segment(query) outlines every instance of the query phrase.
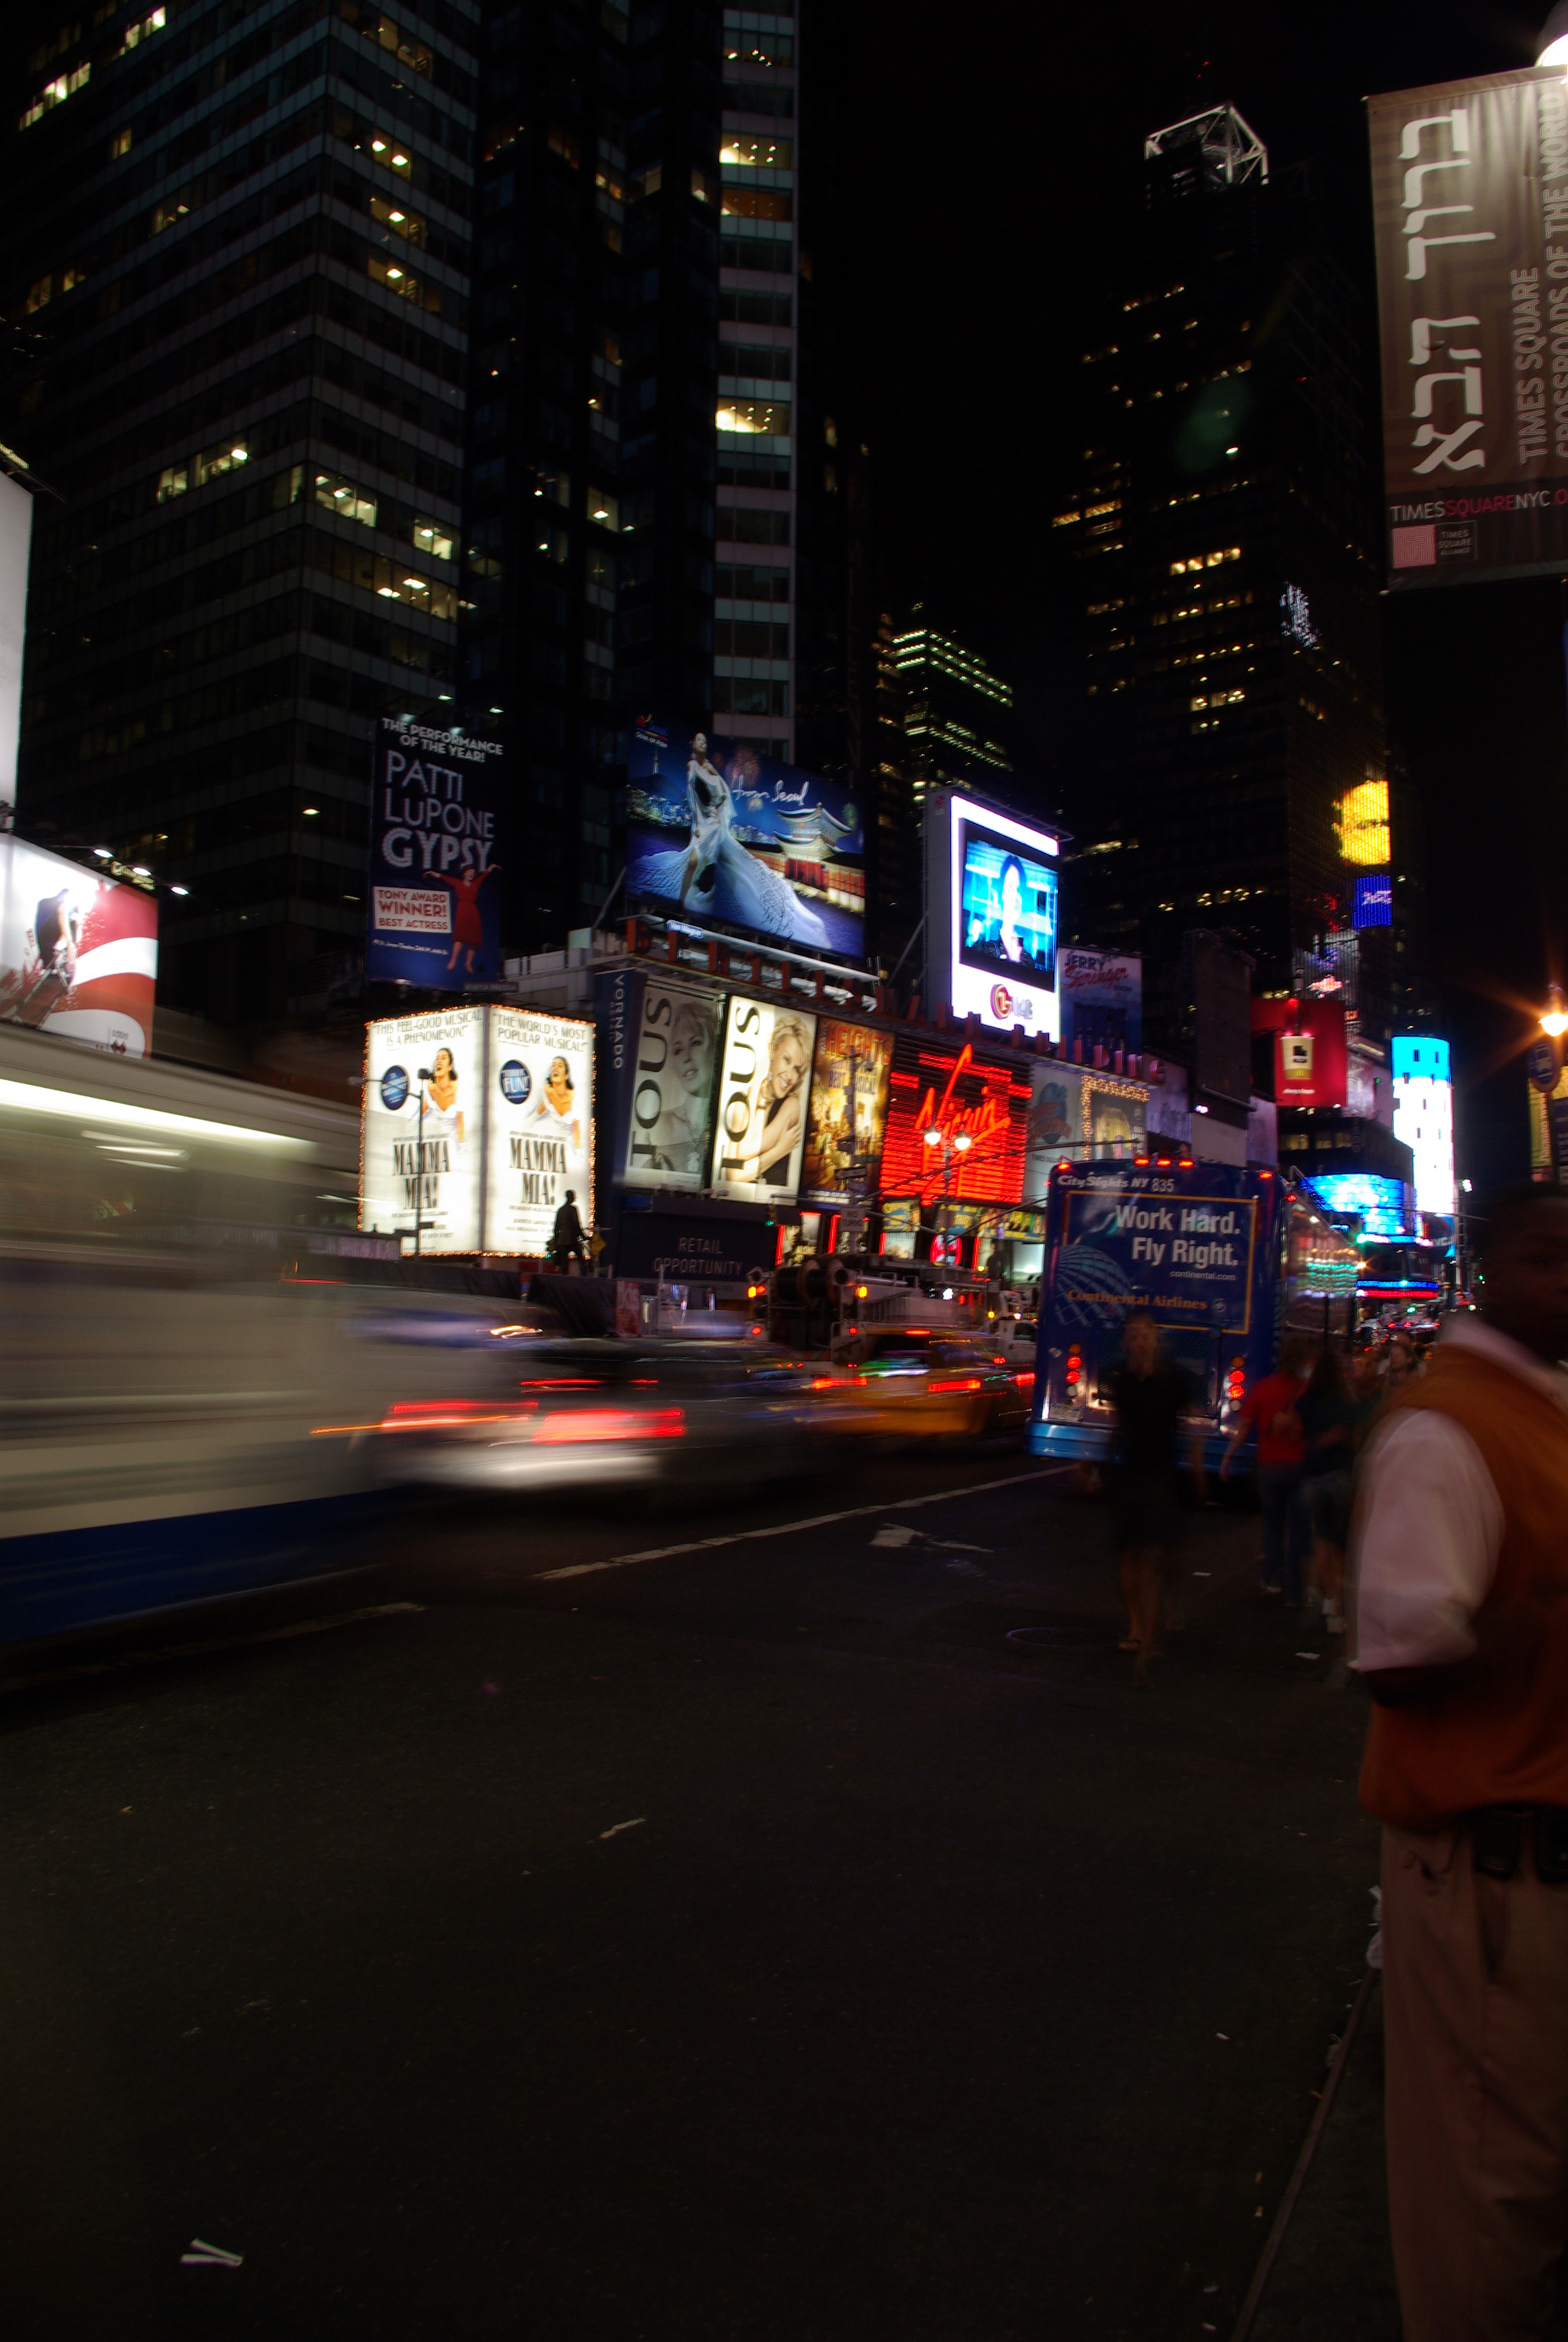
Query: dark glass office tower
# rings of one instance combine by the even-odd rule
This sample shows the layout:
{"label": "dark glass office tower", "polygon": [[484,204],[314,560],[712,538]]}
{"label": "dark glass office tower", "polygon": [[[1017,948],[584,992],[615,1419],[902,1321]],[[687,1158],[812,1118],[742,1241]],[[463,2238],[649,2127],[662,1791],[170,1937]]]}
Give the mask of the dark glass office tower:
{"label": "dark glass office tower", "polygon": [[512,747],[513,798],[506,826],[506,934],[520,951],[554,947],[593,919],[609,894],[619,794],[618,733],[629,711],[666,709],[705,721],[711,698],[719,175],[719,19],[707,0],[674,0],[634,22],[613,5],[494,9],[485,39],[475,291],[474,383],[467,502],[463,693],[470,720],[497,726]]}
{"label": "dark glass office tower", "polygon": [[1054,525],[1084,646],[1090,757],[1064,810],[1079,841],[1065,897],[1078,942],[1144,953],[1147,1026],[1162,1046],[1177,1046],[1190,1014],[1181,937],[1190,929],[1227,930],[1256,961],[1255,989],[1290,989],[1332,957],[1385,1026],[1398,931],[1358,937],[1353,924],[1355,878],[1402,867],[1392,835],[1381,695],[1374,515],[1363,394],[1370,324],[1306,169],[1270,174],[1264,148],[1232,109],[1151,135],[1080,359],[1083,395],[1070,480]]}
{"label": "dark glass office tower", "polygon": [[737,736],[836,776],[854,770],[865,694],[857,690],[850,574],[860,450],[835,396],[841,293],[832,157],[837,84],[832,14],[729,12],[702,0],[674,0],[629,18],[614,7],[499,8],[490,18],[484,77],[462,698],[465,720],[499,726],[513,746],[514,790],[507,935],[520,950],[552,948],[594,919],[616,884],[622,727],[644,711]]}
{"label": "dark glass office tower", "polygon": [[38,505],[30,605],[18,826],[44,840],[106,846],[189,890],[165,906],[162,994],[170,1002],[230,1019],[268,1014],[307,982],[303,966],[362,946],[369,729],[381,712],[453,712],[478,19],[475,0],[397,1],[395,17],[354,0],[190,0],[134,5],[12,10],[3,58],[14,105],[0,153],[10,223],[4,296],[35,357],[5,412],[4,433],[64,499]]}

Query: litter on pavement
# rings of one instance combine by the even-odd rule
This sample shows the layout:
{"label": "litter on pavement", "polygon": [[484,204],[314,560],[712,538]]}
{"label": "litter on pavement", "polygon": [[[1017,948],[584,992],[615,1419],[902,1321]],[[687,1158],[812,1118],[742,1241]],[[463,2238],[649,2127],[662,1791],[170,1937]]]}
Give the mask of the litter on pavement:
{"label": "litter on pavement", "polygon": [[196,2266],[215,2266],[237,2268],[243,2265],[243,2256],[206,2243],[199,2238],[193,2238],[188,2250],[181,2256],[181,2265]]}
{"label": "litter on pavement", "polygon": [[608,1828],[600,1834],[601,1840],[608,1839],[626,1830],[644,1826],[646,1817],[635,1817]]}

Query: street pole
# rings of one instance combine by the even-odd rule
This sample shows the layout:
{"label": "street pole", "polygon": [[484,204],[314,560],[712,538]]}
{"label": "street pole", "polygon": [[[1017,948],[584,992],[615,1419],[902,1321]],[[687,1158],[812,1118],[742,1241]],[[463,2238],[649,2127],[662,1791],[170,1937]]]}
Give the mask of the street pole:
{"label": "street pole", "polygon": [[431,1076],[428,1069],[419,1068],[417,1076],[418,1116],[416,1131],[416,1199],[414,1226],[414,1256],[417,1261],[421,1256],[421,1235],[424,1225],[423,1195],[424,1175],[424,1118],[425,1110],[424,1084]]}

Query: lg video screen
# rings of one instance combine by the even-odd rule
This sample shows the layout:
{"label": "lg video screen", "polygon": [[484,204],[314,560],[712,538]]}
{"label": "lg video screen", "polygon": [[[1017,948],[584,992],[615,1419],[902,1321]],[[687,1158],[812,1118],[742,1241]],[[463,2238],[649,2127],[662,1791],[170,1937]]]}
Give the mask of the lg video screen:
{"label": "lg video screen", "polygon": [[1027,846],[966,821],[963,824],[958,958],[964,966],[986,974],[1013,974],[1046,991],[1054,991],[1056,976],[1058,874],[1049,863],[1036,858]]}

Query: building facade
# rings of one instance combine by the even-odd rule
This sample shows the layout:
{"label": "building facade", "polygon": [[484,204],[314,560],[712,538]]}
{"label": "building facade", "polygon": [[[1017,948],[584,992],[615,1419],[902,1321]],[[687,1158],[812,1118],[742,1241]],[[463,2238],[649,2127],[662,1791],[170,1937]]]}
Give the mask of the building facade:
{"label": "building facade", "polygon": [[842,291],[834,179],[837,29],[831,10],[742,13],[692,0],[634,15],[607,0],[541,9],[439,0],[388,16],[355,0],[265,0],[241,14],[215,0],[137,4],[62,25],[52,6],[28,10],[7,51],[19,96],[3,147],[15,233],[5,288],[15,348],[1,435],[60,495],[40,505],[33,570],[19,821],[44,841],[151,868],[165,889],[164,1000],[228,1021],[275,1016],[363,964],[370,736],[384,713],[499,736],[508,750],[499,843],[506,948],[529,955],[611,915],[621,866],[624,726],[644,711],[744,736],[837,777],[859,771],[871,629],[851,615],[862,455],[836,395]]}
{"label": "building facade", "polygon": [[675,0],[657,13],[499,10],[487,29],[480,148],[474,391],[466,528],[462,706],[464,722],[498,727],[512,747],[514,840],[507,879],[507,940],[524,954],[554,948],[607,910],[617,885],[624,726],[646,713],[754,742],[764,751],[843,777],[854,768],[848,551],[856,454],[834,396],[840,291],[832,159],[837,84],[832,14],[725,11],[705,0]]}
{"label": "building facade", "polygon": [[1270,174],[1266,150],[1230,107],[1152,135],[1079,364],[1083,393],[1070,476],[1052,529],[1084,643],[1090,765],[1066,811],[1079,839],[1068,895],[1075,941],[1144,953],[1148,1028],[1154,1046],[1178,1046],[1193,1004],[1183,991],[1182,935],[1193,928],[1226,930],[1254,961],[1260,991],[1335,980],[1383,1039],[1393,1014],[1401,930],[1357,926],[1357,878],[1400,876],[1383,727],[1373,499],[1363,395],[1367,327],[1353,281],[1340,264],[1308,173]]}
{"label": "building facade", "polygon": [[435,0],[392,17],[351,0],[278,0],[239,12],[215,0],[135,4],[63,22],[55,7],[12,11],[5,55],[15,102],[0,150],[13,228],[3,297],[25,346],[5,401],[5,435],[59,495],[38,502],[29,606],[17,825],[46,844],[109,850],[180,890],[164,903],[161,993],[169,1003],[235,1020],[277,1011],[309,965],[359,951],[364,930],[369,729],[380,713],[451,714],[454,683],[478,15],[475,0]]}
{"label": "building facade", "polygon": [[930,785],[942,783],[995,786],[1013,771],[1010,740],[1014,693],[982,657],[929,622],[924,605],[916,603],[904,626],[890,630],[893,678],[900,703],[900,723],[917,807]]}

